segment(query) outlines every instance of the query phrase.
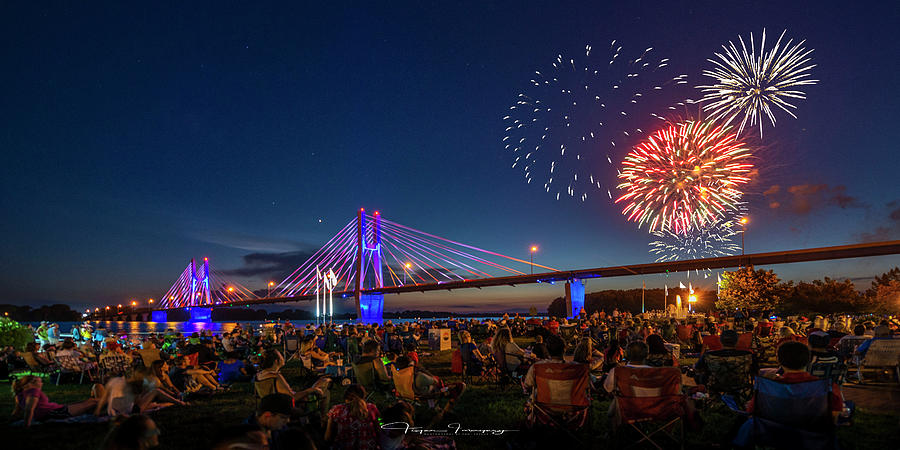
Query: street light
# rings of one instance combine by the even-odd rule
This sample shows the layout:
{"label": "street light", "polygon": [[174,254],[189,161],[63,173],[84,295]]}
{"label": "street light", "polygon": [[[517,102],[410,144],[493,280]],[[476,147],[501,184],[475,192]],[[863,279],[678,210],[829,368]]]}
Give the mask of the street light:
{"label": "street light", "polygon": [[749,221],[748,217],[744,216],[739,221],[742,227],[741,239],[742,237],[742,248],[740,266],[743,267],[743,257],[745,252],[744,247],[744,237],[746,230],[746,225]]}
{"label": "street light", "polygon": [[407,278],[408,270],[412,267],[411,263],[408,262],[404,264],[404,266],[406,270],[404,270],[404,286],[407,282]]}
{"label": "street light", "polygon": [[150,298],[149,300],[148,298],[148,304],[153,304],[154,300],[155,299]]}
{"label": "street light", "polygon": [[538,250],[538,247],[536,245],[532,245],[530,249],[531,265],[531,274],[533,275],[534,264],[533,263],[533,257],[534,253]]}
{"label": "street light", "polygon": [[274,281],[269,281],[267,285],[267,298],[271,296],[270,295],[271,288],[274,284]]}

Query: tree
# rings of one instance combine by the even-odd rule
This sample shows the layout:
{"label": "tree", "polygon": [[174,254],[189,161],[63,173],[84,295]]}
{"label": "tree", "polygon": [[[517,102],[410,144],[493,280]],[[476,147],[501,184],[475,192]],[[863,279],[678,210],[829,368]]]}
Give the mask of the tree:
{"label": "tree", "polygon": [[732,311],[737,310],[766,311],[773,310],[782,302],[785,286],[780,284],[778,277],[773,271],[756,270],[751,266],[742,268],[732,272],[723,273],[720,286],[719,299],[715,304],[716,308]]}
{"label": "tree", "polygon": [[529,308],[528,315],[532,317],[537,316],[538,311],[537,310],[535,306],[532,306]]}
{"label": "tree", "polygon": [[839,281],[826,277],[824,280],[815,280],[811,282],[801,282],[795,286],[786,285],[786,292],[781,311],[787,313],[822,313],[820,314],[851,312],[870,312],[874,309],[873,304],[868,298],[860,294],[850,280]]}
{"label": "tree", "polygon": [[18,350],[22,351],[27,343],[34,341],[33,333],[26,327],[11,319],[4,317],[0,317],[0,348],[5,348],[10,346]]}
{"label": "tree", "polygon": [[880,286],[885,285],[890,285],[892,281],[900,281],[900,267],[896,267],[885,273],[880,276],[876,276],[873,282],[871,287],[866,291],[866,296],[873,298],[877,297],[877,293]]}
{"label": "tree", "polygon": [[874,298],[877,304],[878,310],[884,312],[895,312],[900,310],[900,280],[891,280],[884,283],[880,283],[877,288]]}
{"label": "tree", "polygon": [[561,297],[555,298],[548,307],[548,315],[554,317],[567,317],[566,305],[565,298]]}

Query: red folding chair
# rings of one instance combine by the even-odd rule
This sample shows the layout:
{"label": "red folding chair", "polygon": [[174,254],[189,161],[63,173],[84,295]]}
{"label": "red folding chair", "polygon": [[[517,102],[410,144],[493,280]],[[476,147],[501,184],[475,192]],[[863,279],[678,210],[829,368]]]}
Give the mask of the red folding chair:
{"label": "red folding chair", "polygon": [[618,438],[622,437],[619,428],[626,424],[639,433],[641,437],[634,445],[646,442],[661,450],[662,446],[653,440],[654,435],[663,434],[684,447],[684,419],[686,415],[686,398],[681,392],[681,371],[677,368],[666,367],[660,368],[644,368],[621,366],[614,369],[616,418],[618,422],[614,428]]}
{"label": "red folding chair", "polygon": [[721,350],[723,347],[721,343],[720,337],[717,335],[708,335],[706,336],[702,336],[703,348],[703,352]]}
{"label": "red folding chair", "polygon": [[744,332],[739,335],[738,340],[736,347],[737,350],[741,350],[752,351],[753,333],[751,332]]}
{"label": "red folding chair", "polygon": [[589,422],[588,418],[590,407],[589,384],[589,370],[586,364],[560,363],[539,363],[532,366],[534,371],[535,383],[533,397],[526,406],[527,417],[529,426],[533,426],[539,423],[545,425],[562,429],[575,439],[579,440],[574,432]]}

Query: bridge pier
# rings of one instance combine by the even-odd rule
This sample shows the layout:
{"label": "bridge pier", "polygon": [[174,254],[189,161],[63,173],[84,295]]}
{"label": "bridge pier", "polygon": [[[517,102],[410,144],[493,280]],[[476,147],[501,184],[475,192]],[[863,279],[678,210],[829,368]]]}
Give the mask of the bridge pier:
{"label": "bridge pier", "polygon": [[361,323],[368,324],[379,324],[383,322],[384,294],[381,293],[367,294],[358,293],[357,300],[357,311],[358,319]]}
{"label": "bridge pier", "polygon": [[151,312],[151,321],[154,322],[168,322],[168,315],[167,311],[163,310],[156,310]]}
{"label": "bridge pier", "polygon": [[188,309],[190,313],[190,321],[211,322],[211,315],[212,307],[190,307]]}
{"label": "bridge pier", "polygon": [[568,316],[567,318],[577,318],[579,315],[581,310],[584,306],[584,302],[585,290],[583,282],[579,279],[572,279],[566,283],[565,290],[566,309]]}

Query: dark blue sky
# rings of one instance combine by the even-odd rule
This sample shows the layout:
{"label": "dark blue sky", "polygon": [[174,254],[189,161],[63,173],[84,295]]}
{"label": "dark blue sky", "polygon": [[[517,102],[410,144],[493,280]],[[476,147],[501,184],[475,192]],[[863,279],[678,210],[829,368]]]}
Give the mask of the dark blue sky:
{"label": "dark blue sky", "polygon": [[[249,253],[292,264],[282,253],[314,250],[351,219],[358,207],[381,210],[390,220],[509,255],[526,257],[529,244],[541,245],[540,262],[560,269],[649,262],[647,232],[629,224],[605,197],[584,202],[556,200],[535,185],[525,185],[500,142],[504,134],[503,116],[535,71],[563,52],[577,52],[589,43],[603,45],[615,38],[630,49],[655,48],[695,85],[719,45],[764,28],[805,40],[814,51],[816,85],[805,89],[809,99],[798,101],[797,121],[782,113],[776,129],[768,128],[759,157],[760,174],[747,190],[752,222],[745,241],[748,253],[900,238],[898,92],[898,6],[878,1],[863,8],[847,2],[679,2],[658,3],[452,2],[427,7],[415,2],[260,6],[254,3],[128,4],[79,5],[6,2],[0,8],[2,71],[0,198],[4,219],[0,223],[0,302],[93,305],[162,295],[191,257],[209,256],[218,269],[242,269]],[[474,304],[488,309],[522,297],[519,307],[563,293],[556,288],[504,289],[391,299],[388,308]],[[868,277],[900,264],[900,256],[776,267],[783,278]],[[640,286],[640,279],[592,281],[588,289]],[[651,278],[647,285],[662,285],[663,278]]]}

